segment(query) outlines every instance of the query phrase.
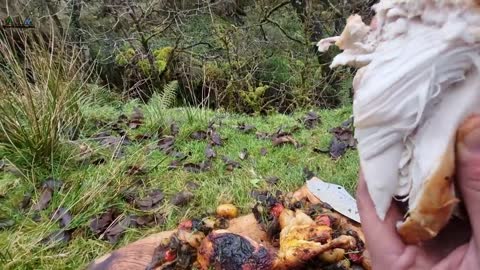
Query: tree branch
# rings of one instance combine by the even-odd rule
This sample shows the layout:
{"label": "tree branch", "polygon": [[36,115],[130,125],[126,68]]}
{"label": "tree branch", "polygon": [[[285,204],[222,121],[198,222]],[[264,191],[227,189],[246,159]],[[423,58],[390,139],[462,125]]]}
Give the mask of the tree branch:
{"label": "tree branch", "polygon": [[263,22],[267,21],[270,16],[276,11],[285,6],[290,4],[290,0],[283,2],[279,4],[273,8],[266,14],[262,20],[262,22]]}
{"label": "tree branch", "polygon": [[304,42],[293,37],[288,34],[281,26],[281,25],[274,21],[267,18],[267,20],[266,21],[274,25],[289,39],[300,44],[305,45],[305,43]]}

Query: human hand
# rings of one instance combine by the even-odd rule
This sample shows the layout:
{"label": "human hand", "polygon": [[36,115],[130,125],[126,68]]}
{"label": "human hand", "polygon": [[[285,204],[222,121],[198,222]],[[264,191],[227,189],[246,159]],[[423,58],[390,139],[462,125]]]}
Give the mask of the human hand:
{"label": "human hand", "polygon": [[389,269],[393,270],[420,269],[447,270],[445,269],[465,270],[480,269],[480,127],[480,116],[470,117],[459,130],[457,137],[457,146],[456,183],[470,220],[466,221],[455,218],[443,229],[435,239],[418,246],[404,244],[396,231],[396,222],[403,219],[398,207],[393,203],[384,221],[379,220],[372,201],[369,195],[366,183],[361,173],[357,193],[358,207],[365,236],[367,249],[371,257],[373,269]]}

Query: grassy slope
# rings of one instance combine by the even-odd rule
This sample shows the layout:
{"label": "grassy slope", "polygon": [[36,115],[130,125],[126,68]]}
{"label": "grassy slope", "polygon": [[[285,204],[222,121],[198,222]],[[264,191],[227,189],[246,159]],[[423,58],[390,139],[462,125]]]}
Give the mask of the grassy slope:
{"label": "grassy slope", "polygon": [[[344,185],[350,192],[354,190],[358,166],[356,152],[350,151],[338,161],[333,161],[326,155],[314,153],[312,147],[326,148],[331,137],[327,130],[338,125],[350,116],[351,108],[320,112],[322,124],[313,130],[301,129],[293,135],[303,146],[299,150],[289,145],[273,148],[270,140],[258,140],[254,134],[242,134],[235,128],[238,122],[254,125],[258,131],[272,133],[282,126],[288,128],[299,124],[297,120],[305,114],[299,112],[292,116],[276,115],[265,117],[252,117],[187,109],[170,109],[165,114],[168,121],[175,120],[181,128],[176,144],[183,153],[193,152],[187,161],[196,162],[203,160],[206,143],[188,139],[191,133],[200,129],[205,130],[210,119],[221,119],[223,124],[218,130],[222,137],[227,139],[224,147],[216,147],[217,154],[239,161],[238,154],[243,148],[247,148],[250,154],[249,160],[241,161],[242,167],[231,172],[225,170],[224,164],[218,157],[210,172],[195,174],[179,170],[169,171],[165,168],[172,159],[158,151],[148,151],[148,146],[157,143],[154,139],[127,146],[125,159],[109,160],[105,165],[79,165],[72,151],[50,171],[36,173],[40,179],[28,181],[22,180],[10,173],[0,173],[0,215],[15,219],[16,225],[0,232],[0,268],[15,269],[79,269],[98,256],[150,234],[175,227],[178,221],[186,217],[195,217],[214,210],[219,203],[231,202],[240,207],[243,213],[249,212],[252,202],[249,192],[255,189],[278,189],[284,191],[292,191],[304,184],[303,168],[308,167],[323,179]],[[135,179],[124,174],[128,165],[140,165],[148,169],[159,165],[135,185],[141,190],[159,188],[165,192],[167,200],[157,211],[164,213],[167,219],[163,226],[144,229],[129,229],[116,245],[95,239],[88,227],[90,219],[113,205],[129,213],[142,213],[126,203],[119,194],[122,189],[134,183]],[[25,192],[35,191],[33,181],[37,181],[37,190],[33,197],[35,202],[38,198],[38,184],[43,176],[51,175],[64,181],[65,187],[55,194],[48,208],[41,212],[41,221],[37,223],[30,218],[32,214],[20,211],[18,206]],[[97,151],[96,155],[109,158],[110,152],[88,139],[89,135],[99,131],[92,127],[95,120],[115,120],[122,112],[129,115],[135,104],[115,105],[100,102],[97,106],[83,109],[89,120],[82,139]],[[69,245],[41,246],[39,241],[59,226],[49,218],[54,210],[61,206],[71,210],[73,218],[70,228],[77,228]],[[195,199],[186,207],[173,207],[168,202],[171,196],[184,188],[190,180],[200,185],[199,189],[194,191]],[[131,135],[147,132],[151,133],[159,129],[154,123],[156,118],[152,118],[151,124],[134,131],[128,130]],[[269,176],[276,176],[281,179],[276,187],[269,186],[264,179]],[[260,150],[263,146],[269,150],[267,156],[260,156]]]}

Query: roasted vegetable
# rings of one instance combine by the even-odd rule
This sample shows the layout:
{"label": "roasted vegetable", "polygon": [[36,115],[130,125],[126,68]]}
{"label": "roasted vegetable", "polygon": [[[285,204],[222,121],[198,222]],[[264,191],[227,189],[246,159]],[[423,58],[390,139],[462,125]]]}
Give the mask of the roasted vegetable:
{"label": "roasted vegetable", "polygon": [[225,218],[230,219],[236,218],[238,215],[238,209],[235,205],[231,204],[224,204],[217,207],[216,212],[217,216]]}

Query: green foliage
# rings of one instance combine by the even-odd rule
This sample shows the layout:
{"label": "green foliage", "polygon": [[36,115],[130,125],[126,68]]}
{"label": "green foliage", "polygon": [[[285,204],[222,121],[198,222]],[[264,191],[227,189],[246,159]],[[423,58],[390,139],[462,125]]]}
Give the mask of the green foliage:
{"label": "green foliage", "polygon": [[[174,108],[163,111],[166,119],[177,122],[181,130],[174,143],[177,151],[190,154],[185,162],[198,162],[204,160],[206,142],[189,139],[192,132],[206,129],[209,121],[221,119],[222,124],[216,130],[224,139],[224,146],[215,148],[219,157],[224,155],[241,163],[241,167],[229,172],[220,158],[215,159],[211,170],[197,174],[187,172],[183,169],[167,170],[167,166],[174,158],[157,150],[146,151],[158,143],[156,139],[137,142],[124,146],[125,157],[112,160],[110,151],[83,135],[72,151],[76,155],[80,152],[77,144],[86,145],[106,160],[104,165],[83,164],[71,158],[65,163],[57,163],[48,172],[65,183],[63,189],[54,193],[47,209],[40,211],[28,210],[20,213],[18,206],[25,194],[32,191],[32,186],[11,173],[0,171],[1,216],[15,221],[14,226],[0,231],[0,251],[4,257],[0,257],[0,268],[7,270],[14,269],[84,269],[95,259],[135,241],[165,230],[175,229],[181,220],[202,217],[203,213],[212,213],[219,204],[228,202],[236,205],[244,215],[251,213],[251,205],[255,203],[250,193],[257,189],[274,191],[292,192],[305,184],[303,169],[307,167],[324,180],[343,185],[351,194],[355,190],[358,168],[358,159],[356,151],[350,151],[339,160],[332,160],[329,156],[311,152],[312,147],[327,148],[332,135],[327,131],[338,125],[350,116],[351,108],[317,111],[322,119],[321,124],[312,130],[301,129],[292,135],[302,146],[301,150],[289,145],[274,147],[270,141],[257,139],[255,133],[247,134],[238,131],[236,127],[241,122],[257,127],[258,131],[272,133],[283,127],[288,130],[298,125],[298,119],[304,116],[305,112],[298,112],[290,116],[279,114],[254,117],[195,108]],[[109,207],[117,207],[125,216],[138,215],[162,214],[166,221],[152,227],[129,227],[118,243],[114,245],[99,239],[91,232],[90,223],[93,218],[105,212]],[[138,211],[124,199],[124,190],[132,186],[136,192],[146,193],[152,189],[159,189],[167,196],[159,208],[151,211]],[[73,218],[68,228],[74,230],[73,236],[67,244],[59,243],[43,245],[40,241],[60,228],[51,216],[60,207],[67,209]],[[97,115],[110,115],[106,122],[116,122],[120,114],[129,115],[132,107],[145,106],[137,103],[128,103],[127,107],[95,108]],[[195,196],[191,203],[182,207],[173,207],[169,201],[177,192],[187,189],[191,182],[198,184],[198,189],[189,189]],[[140,133],[154,134],[159,126],[153,126],[139,130],[126,130],[131,138]],[[128,166],[140,166],[146,173],[138,177],[128,175]],[[237,155],[246,147],[250,154],[248,159],[240,160]],[[269,185],[266,180],[274,175],[279,178],[277,185]],[[268,149],[266,157],[259,154],[262,148]],[[37,201],[41,192],[35,192],[32,200]],[[92,134],[103,132],[104,128],[92,130]],[[145,122],[151,122],[150,116],[145,113]],[[35,213],[40,217],[39,222],[32,219]],[[110,111],[117,111],[113,116]]]}
{"label": "green foliage", "polygon": [[156,50],[153,53],[154,56],[157,61],[161,60],[166,61],[167,61],[169,57],[170,57],[173,52],[174,48],[172,47],[164,47],[164,48]]}
{"label": "green foliage", "polygon": [[123,50],[116,56],[115,60],[118,65],[124,66],[130,63],[135,56],[136,54],[135,50],[132,48],[128,48],[124,50]]}
{"label": "green foliage", "polygon": [[244,102],[255,112],[259,112],[263,103],[263,96],[267,90],[269,86],[260,86],[255,88],[251,87],[246,91],[241,91],[241,96]]}
{"label": "green foliage", "polygon": [[290,69],[291,60],[281,55],[274,55],[263,62],[260,66],[259,76],[259,80],[260,80],[266,83],[287,84],[292,78],[293,74]]}
{"label": "green foliage", "polygon": [[353,103],[352,96],[352,88],[353,76],[346,76],[344,79],[339,82],[339,87],[338,85],[339,93],[339,99],[341,103],[341,106],[348,106]]}
{"label": "green foliage", "polygon": [[[25,58],[19,58],[16,51],[7,43],[0,41],[0,56],[3,63],[9,69],[0,69],[0,131],[0,144],[11,152],[22,158],[24,164],[43,163],[48,163],[58,154],[64,140],[76,138],[82,123],[82,116],[79,111],[79,107],[85,101],[83,88],[86,78],[82,70],[82,65],[79,61],[79,51],[67,52],[66,47],[60,45],[56,47],[55,51],[49,51],[48,47],[36,43],[24,52]],[[33,37],[27,34],[22,37],[22,43],[24,39],[33,39]],[[29,68],[25,67],[27,62]]]}
{"label": "green foliage", "polygon": [[145,59],[140,59],[137,63],[137,65],[141,72],[146,76],[150,76],[151,74],[151,66],[149,62],[149,60],[144,58]]}
{"label": "green foliage", "polygon": [[173,81],[164,86],[162,93],[156,92],[154,93],[149,101],[148,106],[146,106],[146,118],[150,121],[146,122],[148,127],[166,127],[165,111],[169,108],[174,105],[179,86],[178,81]]}
{"label": "green foliage", "polygon": [[165,85],[160,101],[159,106],[160,104],[160,108],[167,109],[174,105],[175,100],[177,92],[179,86],[178,81],[171,81],[171,82],[166,85]]}
{"label": "green foliage", "polygon": [[[122,82],[114,85],[123,90],[128,97],[137,98],[137,93],[146,93],[147,99],[166,82],[179,80],[179,93],[193,106],[207,104],[211,107],[240,112],[251,112],[251,108],[282,111],[312,105],[327,108],[348,104],[349,96],[340,83],[351,74],[346,68],[340,72],[332,71],[327,67],[339,50],[333,49],[326,53],[318,53],[314,44],[322,38],[339,34],[348,16],[352,13],[360,13],[368,19],[368,9],[372,1],[345,2],[334,0],[330,2],[314,1],[305,7],[302,1],[260,1],[221,1],[213,8],[201,0],[196,8],[184,1],[162,1],[158,4],[161,8],[151,6],[145,1],[138,1],[138,9],[145,11],[145,17],[137,20],[128,16],[117,18],[111,14],[119,14],[129,9],[124,5],[119,5],[114,12],[105,14],[105,18],[98,18],[104,23],[102,29],[111,24],[117,27],[107,35],[106,41],[93,51],[116,53],[100,59],[115,59],[113,68],[110,63],[104,69],[106,82],[117,82],[120,73]],[[251,94],[240,94],[262,85],[269,85],[262,98],[251,98]],[[101,50],[112,44],[127,44],[118,54],[114,49]],[[164,10],[172,16],[165,16],[151,10]],[[175,23],[172,19],[178,15],[183,23]],[[96,20],[94,30],[102,25]],[[233,6],[241,7],[232,11]]]}

